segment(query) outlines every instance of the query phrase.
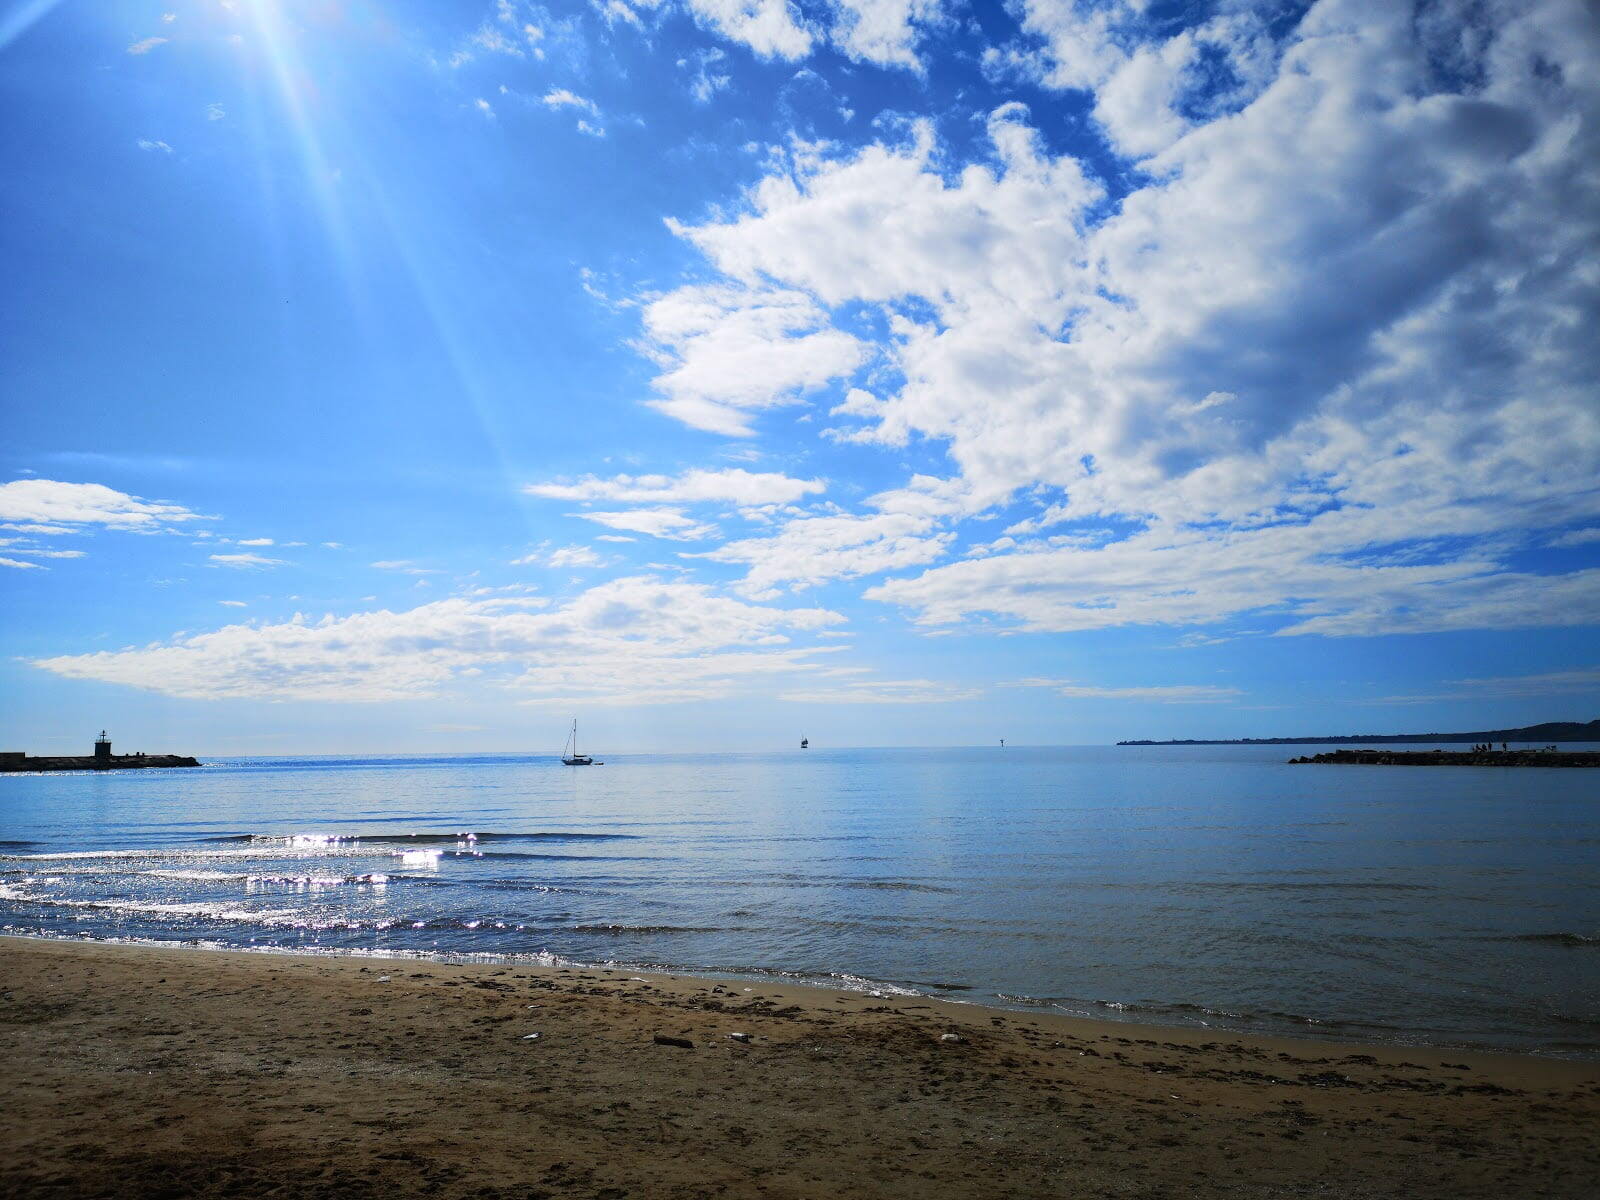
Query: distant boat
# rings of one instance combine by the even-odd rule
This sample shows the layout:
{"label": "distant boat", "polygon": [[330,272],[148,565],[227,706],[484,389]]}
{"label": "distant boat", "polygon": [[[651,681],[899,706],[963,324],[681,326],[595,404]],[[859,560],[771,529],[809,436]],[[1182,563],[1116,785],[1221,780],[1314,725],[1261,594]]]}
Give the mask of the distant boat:
{"label": "distant boat", "polygon": [[577,723],[574,719],[571,731],[561,757],[562,764],[570,766],[583,766],[594,765],[594,761],[591,756],[579,753],[577,743]]}
{"label": "distant boat", "polygon": [[807,737],[803,736],[800,742],[800,747],[803,749],[808,748],[809,744],[809,740]]}

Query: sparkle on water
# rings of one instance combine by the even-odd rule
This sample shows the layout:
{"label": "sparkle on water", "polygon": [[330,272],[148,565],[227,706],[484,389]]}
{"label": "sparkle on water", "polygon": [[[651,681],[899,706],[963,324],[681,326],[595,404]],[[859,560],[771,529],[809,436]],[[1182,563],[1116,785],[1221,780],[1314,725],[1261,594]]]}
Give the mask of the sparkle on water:
{"label": "sparkle on water", "polygon": [[1362,1039],[1476,1044],[1600,1057],[1600,989],[1593,988],[1600,930],[1600,817],[1593,773],[1573,770],[1286,766],[1294,747],[1011,747],[961,750],[816,751],[763,755],[609,757],[605,771],[572,771],[546,758],[239,759],[191,770],[0,777],[0,932],[281,950],[610,965],[812,981],[889,995],[917,993],[1107,1017]]}

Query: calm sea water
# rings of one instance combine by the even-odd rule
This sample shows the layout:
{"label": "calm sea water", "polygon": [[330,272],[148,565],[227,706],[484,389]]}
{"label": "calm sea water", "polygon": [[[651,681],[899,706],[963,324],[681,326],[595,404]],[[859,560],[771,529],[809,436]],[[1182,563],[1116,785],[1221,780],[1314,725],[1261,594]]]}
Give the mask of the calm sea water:
{"label": "calm sea water", "polygon": [[607,757],[604,767],[566,769],[548,757],[220,759],[199,770],[0,777],[0,932],[318,951],[490,956],[762,975],[1108,1017],[1362,1039],[1483,1045],[1600,1058],[1600,771],[1287,766],[1303,747],[1066,747]]}

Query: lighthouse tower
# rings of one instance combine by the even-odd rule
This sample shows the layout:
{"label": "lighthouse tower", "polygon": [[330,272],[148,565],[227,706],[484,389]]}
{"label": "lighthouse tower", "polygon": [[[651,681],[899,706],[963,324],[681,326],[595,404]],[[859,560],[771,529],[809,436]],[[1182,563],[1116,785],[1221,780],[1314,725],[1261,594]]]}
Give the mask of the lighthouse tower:
{"label": "lighthouse tower", "polygon": [[94,764],[96,769],[111,767],[111,743],[108,738],[106,731],[102,730],[100,735],[94,744]]}

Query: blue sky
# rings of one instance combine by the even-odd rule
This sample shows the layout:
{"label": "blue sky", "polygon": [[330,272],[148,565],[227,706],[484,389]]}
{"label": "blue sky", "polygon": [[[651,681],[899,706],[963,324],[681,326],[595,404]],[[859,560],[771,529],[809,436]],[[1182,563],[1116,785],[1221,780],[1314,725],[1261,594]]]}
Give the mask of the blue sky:
{"label": "blue sky", "polygon": [[1036,743],[1482,727],[1600,714],[1600,278],[1600,17],[1584,2],[1181,4],[1028,0],[1004,6],[920,0],[596,0],[592,3],[197,0],[106,4],[36,1],[0,7],[4,402],[0,457],[0,724],[9,747],[63,751],[108,726],[121,747],[217,754],[550,748],[576,713],[600,750],[822,745]]}

